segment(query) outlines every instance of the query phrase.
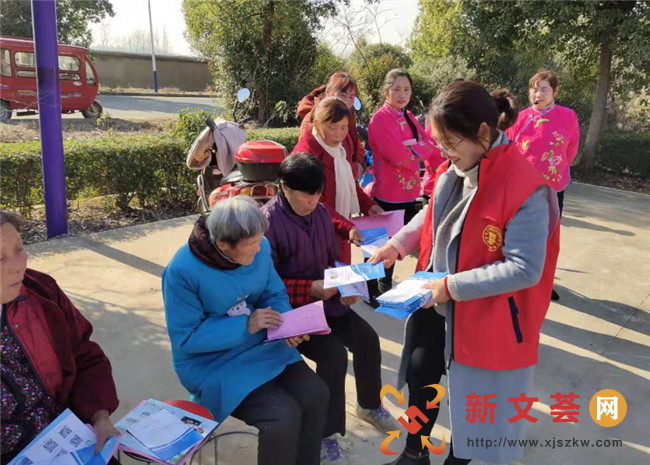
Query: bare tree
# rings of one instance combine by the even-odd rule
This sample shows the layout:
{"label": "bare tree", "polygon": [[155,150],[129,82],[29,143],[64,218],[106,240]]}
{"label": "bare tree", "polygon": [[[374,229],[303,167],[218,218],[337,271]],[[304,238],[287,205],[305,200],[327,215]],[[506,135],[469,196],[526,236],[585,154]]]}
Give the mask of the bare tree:
{"label": "bare tree", "polygon": [[111,40],[111,36],[110,25],[105,23],[100,26],[99,39],[96,48],[101,49],[106,49],[110,44]]}
{"label": "bare tree", "polygon": [[388,24],[396,19],[387,16],[395,8],[387,8],[385,2],[375,2],[367,4],[354,4],[340,9],[337,16],[326,21],[319,39],[328,42],[335,54],[342,58],[350,54],[349,49],[352,47],[358,51],[366,61],[359,46],[360,42],[376,34],[379,42],[383,44],[382,29]]}
{"label": "bare tree", "polygon": [[368,4],[365,8],[369,16],[372,20],[374,25],[377,32],[378,39],[380,44],[383,44],[383,42],[381,34],[381,30],[389,23],[395,20],[395,18],[389,18],[387,14],[396,10],[393,8],[386,8],[381,1],[377,3],[372,3]]}
{"label": "bare tree", "polygon": [[[136,30],[124,36],[115,37],[111,38],[110,29],[102,25],[100,33],[100,39],[98,43],[94,45],[94,49],[101,50],[122,51],[136,53],[151,53],[151,47],[150,30]],[[174,51],[165,28],[163,28],[162,35],[158,30],[154,34],[154,49],[156,53],[170,55],[174,54]]]}

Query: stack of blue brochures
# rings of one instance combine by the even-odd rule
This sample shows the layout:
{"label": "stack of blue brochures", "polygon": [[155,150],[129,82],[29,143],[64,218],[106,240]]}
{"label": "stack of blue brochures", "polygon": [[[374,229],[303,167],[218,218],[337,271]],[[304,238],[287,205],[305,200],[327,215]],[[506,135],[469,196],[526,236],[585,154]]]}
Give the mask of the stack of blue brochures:
{"label": "stack of blue brochures", "polygon": [[377,299],[380,305],[375,311],[400,319],[404,319],[409,315],[413,313],[429,301],[432,295],[431,290],[420,288],[425,282],[443,279],[448,273],[419,272],[397,285],[395,288],[381,295]]}

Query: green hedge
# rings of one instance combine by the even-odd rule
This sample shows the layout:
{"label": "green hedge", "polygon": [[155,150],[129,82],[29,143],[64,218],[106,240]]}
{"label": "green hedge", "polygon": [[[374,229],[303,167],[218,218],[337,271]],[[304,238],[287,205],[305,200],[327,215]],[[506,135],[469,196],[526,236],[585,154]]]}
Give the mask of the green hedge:
{"label": "green hedge", "polygon": [[[188,141],[177,134],[162,133],[146,136],[113,136],[75,141],[64,142],[67,199],[71,202],[83,197],[112,195],[118,208],[125,211],[134,199],[142,206],[171,202],[194,202],[196,198],[196,171],[189,170],[185,163]],[[34,206],[44,202],[43,192],[40,141],[20,143],[0,143],[0,172],[2,176],[2,188],[0,192],[0,203],[3,208],[19,211],[28,216]],[[249,131],[249,139],[270,139],[285,145],[291,151],[298,141],[299,128],[261,129]]]}
{"label": "green hedge", "polygon": [[[114,136],[97,139],[64,142],[67,199],[73,201],[85,196],[100,195],[115,195],[115,205],[122,210],[127,209],[132,200],[136,198],[141,206],[167,201],[173,202],[186,201],[195,195],[194,180],[196,175],[185,167],[185,154],[182,141],[168,134],[146,136]],[[1,207],[29,214],[33,206],[43,202],[41,158],[39,142],[0,144],[0,168],[2,175],[2,190],[0,194]]]}
{"label": "green hedge", "polygon": [[260,129],[248,130],[248,140],[259,140],[261,139],[272,140],[281,144],[287,147],[288,151],[291,152],[298,142],[299,136],[299,127],[293,128],[265,129]]}
{"label": "green hedge", "polygon": [[606,132],[601,137],[597,164],[602,168],[619,173],[623,173],[641,177],[645,179],[650,179],[650,133],[644,134],[621,132]]}
{"label": "green hedge", "polygon": [[[117,207],[125,211],[134,199],[142,206],[172,202],[194,202],[196,194],[195,180],[197,172],[187,169],[185,164],[186,152],[191,139],[180,136],[182,132],[157,134],[146,136],[112,136],[101,138],[64,142],[67,197],[71,202],[83,197],[99,196],[113,196]],[[0,143],[0,168],[2,187],[0,191],[0,203],[2,207],[29,215],[34,205],[43,204],[43,191],[40,146],[38,141],[21,143]],[[629,174],[650,179],[650,134],[643,135],[620,132],[603,133],[597,162],[599,167],[616,172]],[[248,131],[249,140],[260,139],[274,140],[284,145],[291,151],[297,143],[299,128],[257,129]],[[194,118],[195,131],[200,129],[199,125],[201,114]]]}
{"label": "green hedge", "polygon": [[[208,116],[215,118],[215,115],[197,108],[188,108],[180,111],[178,121],[176,126],[172,132],[176,137],[183,140],[186,148],[188,149],[198,134],[204,129],[206,125],[205,121]],[[255,140],[264,139],[273,140],[286,146],[290,153],[297,143],[299,136],[299,128],[294,127],[292,128],[266,129],[262,128],[258,129],[247,129],[248,136],[248,140]]]}

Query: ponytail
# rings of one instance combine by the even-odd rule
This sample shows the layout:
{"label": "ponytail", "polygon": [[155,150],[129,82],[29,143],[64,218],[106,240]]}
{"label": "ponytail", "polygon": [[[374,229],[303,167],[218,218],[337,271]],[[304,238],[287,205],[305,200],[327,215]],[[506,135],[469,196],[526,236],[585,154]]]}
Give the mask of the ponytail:
{"label": "ponytail", "polygon": [[481,143],[477,136],[482,123],[486,123],[490,127],[493,137],[498,129],[505,130],[516,122],[518,114],[518,106],[513,96],[505,89],[498,90],[490,94],[480,84],[470,81],[454,81],[445,88],[432,102],[429,113],[430,120],[437,133],[443,135],[449,132],[474,142]]}
{"label": "ponytail", "polygon": [[499,89],[491,93],[491,95],[494,99],[499,113],[498,122],[498,129],[504,131],[513,125],[514,125],[517,120],[519,110],[517,104],[513,95],[505,89]]}

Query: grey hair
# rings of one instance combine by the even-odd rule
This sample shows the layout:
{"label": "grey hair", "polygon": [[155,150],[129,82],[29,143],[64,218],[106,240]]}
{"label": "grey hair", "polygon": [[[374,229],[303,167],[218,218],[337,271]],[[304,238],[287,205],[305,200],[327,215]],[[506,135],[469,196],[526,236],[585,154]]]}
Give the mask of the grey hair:
{"label": "grey hair", "polygon": [[206,226],[213,242],[220,241],[226,242],[233,246],[237,244],[240,240],[248,239],[265,232],[269,227],[269,221],[261,211],[256,201],[249,197],[243,196],[237,196],[217,203],[206,220]]}
{"label": "grey hair", "polygon": [[0,208],[0,227],[7,223],[13,226],[16,230],[20,231],[20,219],[18,215],[13,213],[8,212]]}

